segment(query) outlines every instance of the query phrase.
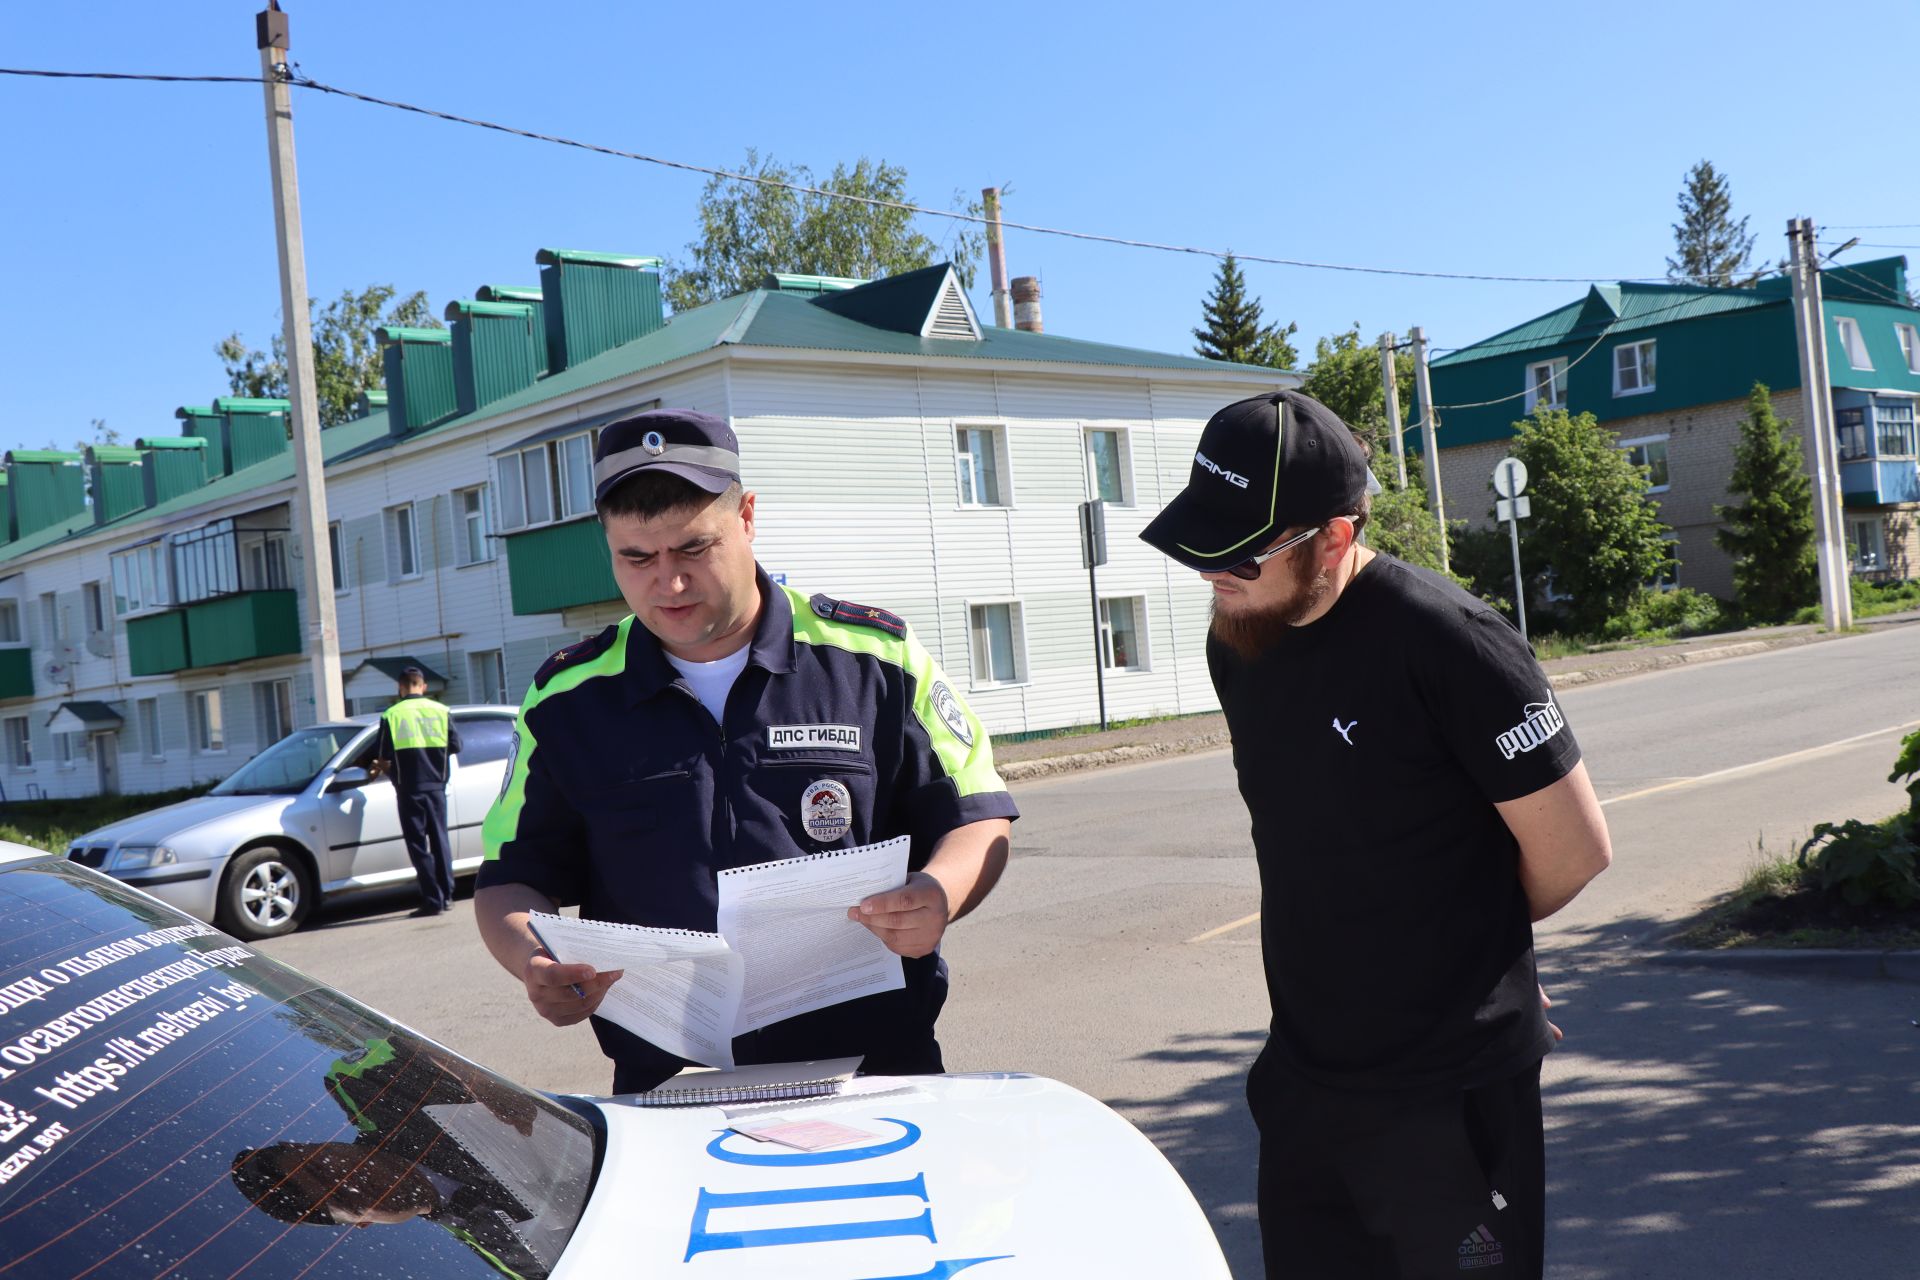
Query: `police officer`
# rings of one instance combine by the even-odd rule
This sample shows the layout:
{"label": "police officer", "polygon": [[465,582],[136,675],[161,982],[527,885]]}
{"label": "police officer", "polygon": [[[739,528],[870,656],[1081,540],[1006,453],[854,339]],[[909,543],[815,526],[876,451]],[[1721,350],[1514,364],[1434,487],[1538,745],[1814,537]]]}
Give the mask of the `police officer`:
{"label": "police officer", "polygon": [[437,916],[452,907],[454,885],[446,822],[445,787],[449,770],[449,755],[460,751],[460,738],[445,706],[425,696],[425,674],[418,666],[407,666],[400,675],[397,701],[382,715],[373,771],[375,777],[391,775],[405,844],[418,878],[422,902],[410,915],[415,918]]}
{"label": "police officer", "polygon": [[[901,887],[848,905],[849,913],[904,959],[905,987],[799,1015],[735,1039],[734,1058],[742,1064],[864,1055],[864,1070],[888,1075],[943,1070],[934,1028],[948,985],[938,946],[947,926],[983,900],[1003,869],[1015,807],[994,767],[987,734],[905,623],[889,611],[777,586],[754,561],[755,495],[741,488],[737,439],[724,420],[688,410],[652,410],[605,427],[595,453],[596,502],[618,585],[632,615],[593,638],[555,653],[538,672],[521,711],[505,787],[488,816],[475,914],[486,944],[546,1020],[564,1026],[591,1016],[618,974],[554,962],[527,927],[527,913],[578,902],[584,919],[713,931],[719,870],[910,835],[910,875]],[[686,1063],[606,1020],[594,1018],[594,1032],[615,1066],[614,1091],[651,1089]]]}

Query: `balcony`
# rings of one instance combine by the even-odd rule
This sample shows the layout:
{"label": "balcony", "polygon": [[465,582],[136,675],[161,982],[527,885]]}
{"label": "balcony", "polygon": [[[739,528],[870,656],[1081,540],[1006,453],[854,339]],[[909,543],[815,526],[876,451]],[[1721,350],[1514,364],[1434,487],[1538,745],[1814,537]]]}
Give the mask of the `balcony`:
{"label": "balcony", "polygon": [[24,646],[0,649],[0,699],[8,699],[30,697],[34,694],[31,651]]}
{"label": "balcony", "polygon": [[130,669],[134,676],[165,674],[176,671],[226,665],[259,658],[300,653],[301,637],[295,591],[285,589],[246,591],[215,597],[179,608],[129,619],[127,628]]}
{"label": "balcony", "polygon": [[620,600],[621,596],[611,571],[610,559],[602,527],[597,520],[589,518],[535,527],[505,536],[513,614],[519,616],[558,611],[572,607]]}
{"label": "balcony", "polygon": [[1916,435],[1914,400],[1836,391],[1835,417],[1841,485],[1847,507],[1873,507],[1920,501],[1920,436]]}

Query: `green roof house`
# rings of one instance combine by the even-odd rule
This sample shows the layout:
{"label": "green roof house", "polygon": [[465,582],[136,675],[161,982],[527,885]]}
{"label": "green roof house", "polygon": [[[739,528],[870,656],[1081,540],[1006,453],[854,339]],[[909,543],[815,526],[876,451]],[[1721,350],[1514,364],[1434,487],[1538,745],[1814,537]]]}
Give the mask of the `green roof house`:
{"label": "green roof house", "polygon": [[[1771,387],[1777,412],[1798,428],[1805,418],[1789,279],[1781,274],[1737,290],[1630,282],[1593,286],[1584,297],[1431,362],[1443,496],[1449,517],[1481,526],[1491,524],[1491,474],[1521,419],[1539,403],[1592,414],[1614,432],[1621,447],[1650,468],[1650,493],[1675,535],[1678,583],[1725,598],[1732,596],[1732,561],[1714,542],[1714,506],[1733,501],[1726,488],[1748,395],[1756,380]],[[1908,295],[1903,256],[1822,270],[1829,385],[1820,391],[1833,402],[1852,570],[1873,577],[1908,578],[1920,573],[1920,442],[1915,439],[1915,401],[1920,398],[1920,312]]]}

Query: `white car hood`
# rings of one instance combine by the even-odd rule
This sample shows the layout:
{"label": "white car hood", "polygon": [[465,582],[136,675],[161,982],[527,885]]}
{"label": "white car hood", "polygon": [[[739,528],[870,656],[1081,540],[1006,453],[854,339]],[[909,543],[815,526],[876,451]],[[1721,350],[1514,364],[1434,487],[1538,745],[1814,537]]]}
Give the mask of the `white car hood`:
{"label": "white car hood", "polygon": [[1144,1136],[1096,1100],[1057,1082],[1028,1075],[903,1078],[904,1092],[756,1108],[767,1116],[829,1119],[876,1135],[872,1142],[808,1153],[730,1133],[718,1107],[641,1108],[617,1098],[597,1100],[608,1126],[608,1150],[592,1198],[553,1279],[684,1275],[693,1280],[778,1276],[788,1280],[870,1277],[994,1280],[1004,1277],[1228,1277],[1227,1267],[1205,1217],[1181,1178]]}
{"label": "white car hood", "polygon": [[94,830],[75,840],[76,844],[134,844],[165,843],[203,825],[240,814],[254,812],[264,817],[276,815],[297,797],[290,795],[241,795],[229,796],[207,795],[183,801],[125,819]]}

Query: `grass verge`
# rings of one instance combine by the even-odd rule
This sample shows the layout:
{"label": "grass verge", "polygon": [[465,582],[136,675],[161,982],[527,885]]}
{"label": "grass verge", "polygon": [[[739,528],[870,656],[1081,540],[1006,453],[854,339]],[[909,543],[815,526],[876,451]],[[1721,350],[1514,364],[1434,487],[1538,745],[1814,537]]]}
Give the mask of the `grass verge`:
{"label": "grass verge", "polygon": [[1762,848],[1758,862],[1728,900],[1712,909],[1675,940],[1678,946],[1705,950],[1747,948],[1892,950],[1920,949],[1920,908],[1901,909],[1882,903],[1850,904],[1838,893],[1816,889],[1794,856],[1769,854]]}
{"label": "grass verge", "polygon": [[11,802],[0,807],[0,840],[61,853],[78,837],[104,825],[206,793],[207,787],[201,786],[147,794]]}

